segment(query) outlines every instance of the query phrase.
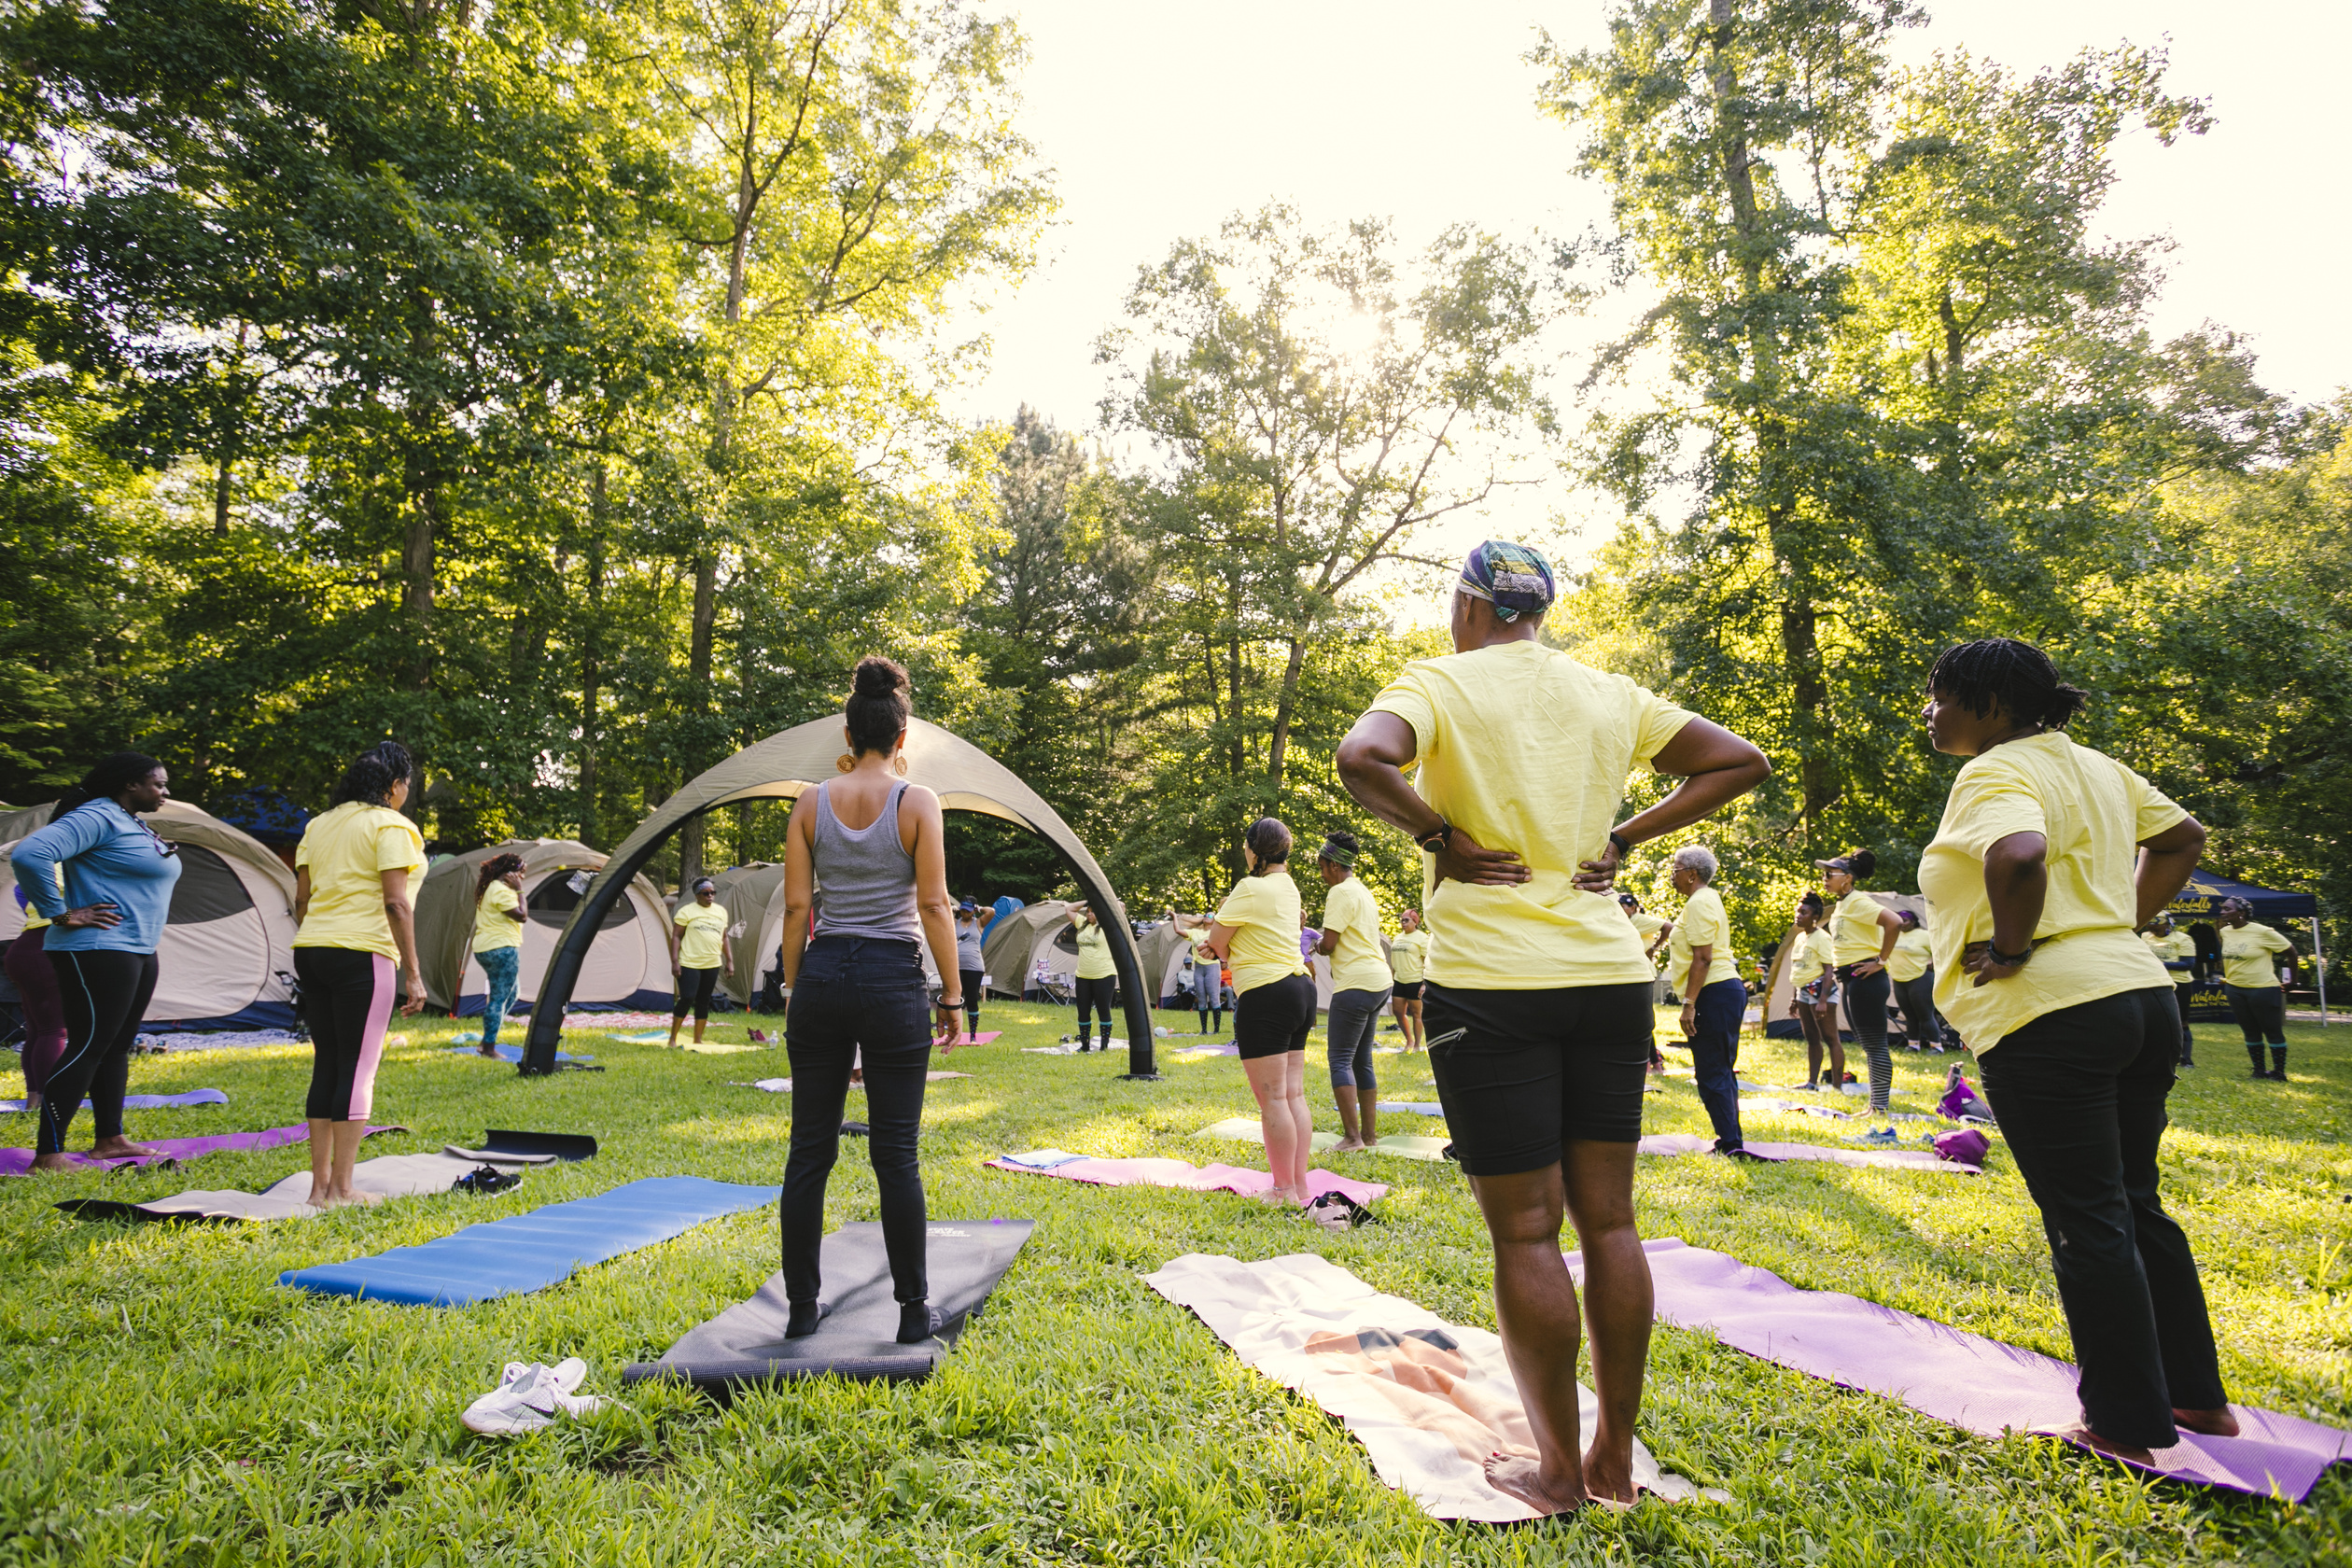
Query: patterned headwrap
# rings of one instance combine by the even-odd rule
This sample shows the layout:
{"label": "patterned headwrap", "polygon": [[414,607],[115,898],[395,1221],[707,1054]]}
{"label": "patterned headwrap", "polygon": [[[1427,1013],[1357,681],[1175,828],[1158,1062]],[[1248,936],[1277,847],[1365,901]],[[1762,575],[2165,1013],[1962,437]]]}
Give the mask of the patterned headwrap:
{"label": "patterned headwrap", "polygon": [[1344,867],[1351,867],[1357,857],[1358,851],[1327,838],[1318,851],[1318,858]]}
{"label": "patterned headwrap", "polygon": [[1489,539],[1472,551],[1464,561],[1458,586],[1461,591],[1493,604],[1498,618],[1508,623],[1523,614],[1541,614],[1552,602],[1556,590],[1551,567],[1539,553],[1515,542]]}

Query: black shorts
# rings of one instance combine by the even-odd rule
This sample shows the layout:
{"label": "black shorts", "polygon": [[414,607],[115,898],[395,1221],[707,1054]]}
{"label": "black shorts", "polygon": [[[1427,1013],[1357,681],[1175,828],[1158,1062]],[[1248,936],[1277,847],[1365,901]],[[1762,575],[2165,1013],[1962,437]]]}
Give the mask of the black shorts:
{"label": "black shorts", "polygon": [[1407,1001],[1418,1002],[1423,1001],[1425,981],[1398,982],[1393,987],[1392,1001]]}
{"label": "black shorts", "polygon": [[1241,1059],[1253,1059],[1304,1050],[1316,1016],[1316,988],[1311,975],[1296,974],[1241,991],[1235,1002],[1233,1038]]}
{"label": "black shorts", "polygon": [[1472,1175],[1506,1175],[1536,1170],[1561,1160],[1569,1140],[1638,1142],[1654,1022],[1649,982],[1512,991],[1456,989],[1431,981],[1424,989],[1424,1029],[1448,1126],[1463,1170]]}

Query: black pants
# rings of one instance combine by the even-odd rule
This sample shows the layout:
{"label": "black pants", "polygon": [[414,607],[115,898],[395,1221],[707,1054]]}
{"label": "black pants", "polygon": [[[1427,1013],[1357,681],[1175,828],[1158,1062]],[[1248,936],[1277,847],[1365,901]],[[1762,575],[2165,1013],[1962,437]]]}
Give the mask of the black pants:
{"label": "black pants", "polygon": [[976,1034],[986,983],[986,972],[980,969],[962,969],[959,971],[967,1022],[966,1034]]}
{"label": "black pants", "polygon": [[2233,1016],[2247,1045],[2255,1047],[2265,1041],[2273,1046],[2284,1047],[2284,990],[2277,987],[2247,987],[2225,984],[2224,990]]}
{"label": "black pants", "polygon": [[1078,1034],[1082,1044],[1086,1032],[1090,1010],[1099,1012],[1101,1038],[1106,1046],[1111,1036],[1113,1000],[1116,987],[1115,975],[1091,979],[1082,977],[1075,979],[1075,991],[1078,1018]]}
{"label": "black pants", "polygon": [[1891,1096],[1892,1062],[1887,1035],[1887,1007],[1893,984],[1883,968],[1867,975],[1855,975],[1850,964],[1837,970],[1842,987],[1845,1011],[1866,1057],[1869,1079],[1869,1108],[1874,1112],[1887,1110]]}
{"label": "black pants", "polygon": [[1739,1038],[1747,1001],[1745,986],[1734,977],[1709,982],[1701,988],[1695,1003],[1695,1027],[1690,1043],[1696,1086],[1716,1134],[1715,1148],[1726,1153],[1744,1147],[1740,1119],[1736,1069]]}
{"label": "black pants", "polygon": [[2059,1292],[2081,1373],[2079,1390],[2086,1422],[2113,1443],[2161,1449],[2177,1441],[2172,1408],[2211,1409],[2226,1404],[2205,1297],[2188,1239],[2160,1205],[2157,1156],[2177,1052],[2177,1014],[2167,983],[2045,1014],[1981,1056],[1986,1095],[2045,1225]]}
{"label": "black pants", "polygon": [[36,1154],[63,1153],[65,1136],[85,1097],[92,1102],[95,1139],[103,1141],[123,1135],[122,1106],[127,1087],[129,1057],[158,977],[156,955],[109,950],[60,951],[51,946],[45,954],[55,976],[66,1031],[65,1046],[46,1078],[36,1133]]}
{"label": "black pants", "polygon": [[720,976],[719,967],[708,968],[682,967],[679,972],[673,1017],[682,1020],[691,1010],[697,1022],[707,1021]]}
{"label": "black pants", "polygon": [[386,1028],[395,1003],[396,981],[394,960],[371,951],[329,947],[297,947],[293,951],[304,1017],[312,1038],[315,1063],[304,1112],[307,1119],[335,1122],[366,1120],[372,1109],[372,1087],[384,1047]]}
{"label": "black pants", "polygon": [[1911,980],[1891,982],[1893,993],[1903,1018],[1908,1045],[1915,1050],[1942,1046],[1943,1023],[1933,1002],[1935,971],[1931,966]]}
{"label": "black pants", "polygon": [[2174,994],[2178,1015],[2180,1040],[2179,1065],[2191,1066],[2194,1039],[2190,1018],[2192,987],[2175,984]]}
{"label": "black pants", "polygon": [[916,944],[910,940],[822,936],[809,943],[787,1013],[786,1043],[792,1072],[791,1142],[780,1204],[782,1267],[789,1302],[816,1302],[822,1289],[819,1258],[828,1178],[835,1162],[853,1056],[861,1054],[869,1127],[868,1151],[879,1191],[880,1216],[896,1299],[903,1305],[928,1299],[925,1197],[919,1171],[917,1146],[931,1050],[928,987]]}

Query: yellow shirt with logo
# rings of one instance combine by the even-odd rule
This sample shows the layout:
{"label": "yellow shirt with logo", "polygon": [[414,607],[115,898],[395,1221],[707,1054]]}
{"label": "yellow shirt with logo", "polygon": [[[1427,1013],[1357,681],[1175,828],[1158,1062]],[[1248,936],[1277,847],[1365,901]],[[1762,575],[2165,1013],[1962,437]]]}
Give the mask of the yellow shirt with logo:
{"label": "yellow shirt with logo", "polygon": [[1621,676],[1600,671],[1533,641],[1516,641],[1408,664],[1371,706],[1403,719],[1413,731],[1417,790],[1431,806],[1485,847],[1517,850],[1533,875],[1528,881],[1505,888],[1435,880],[1435,857],[1423,856],[1423,906],[1435,934],[1424,971],[1429,981],[1463,989],[1523,990],[1649,981],[1655,976],[1642,940],[1609,894],[1579,890],[1573,882],[1581,861],[1601,858],[1623,802],[1629,773],[1646,766],[1694,716]]}
{"label": "yellow shirt with logo", "polygon": [[[2138,936],[2135,874],[2138,844],[2184,820],[2188,813],[2129,769],[2058,731],[2009,741],[1966,763],[1953,784],[1939,828],[1921,862],[1920,885],[1930,905],[1936,1005],[1974,1051],[1981,1052],[2045,1013],[2173,981]],[[2047,890],[2030,959],[2015,975],[1978,987],[1960,960],[1967,946],[1992,938],[1993,918],[1984,881],[1984,858],[1994,844],[2018,832],[2043,834]]]}
{"label": "yellow shirt with logo", "polygon": [[1852,890],[1836,903],[1829,917],[1830,960],[1837,967],[1878,958],[1883,950],[1883,932],[1877,922],[1885,906],[1859,889]]}
{"label": "yellow shirt with logo", "polygon": [[1669,978],[1675,996],[1684,997],[1696,946],[1706,945],[1712,949],[1704,981],[1707,985],[1740,977],[1727,913],[1718,891],[1709,886],[1701,886],[1687,902],[1669,940]]}
{"label": "yellow shirt with logo", "polygon": [[1352,876],[1327,889],[1322,926],[1325,934],[1339,933],[1330,957],[1333,990],[1385,991],[1393,985],[1390,965],[1380,947],[1380,917],[1375,899],[1360,878]]}
{"label": "yellow shirt with logo", "polygon": [[420,832],[407,817],[387,807],[349,801],[310,820],[296,853],[296,866],[310,872],[311,898],[292,946],[336,948],[376,953],[399,960],[399,949],[386,914],[382,873],[407,870],[412,905],[427,863]]}
{"label": "yellow shirt with logo", "polygon": [[2292,951],[2292,944],[2274,928],[2250,920],[2243,928],[2220,927],[2219,931],[2223,962],[2224,984],[2244,988],[2279,988],[2278,966],[2270,956]]}
{"label": "yellow shirt with logo", "polygon": [[1402,985],[1420,984],[1425,977],[1425,959],[1431,937],[1425,930],[1417,929],[1401,934],[1392,940],[1390,946],[1391,968],[1395,983]]}
{"label": "yellow shirt with logo", "polygon": [[1887,961],[1887,972],[1891,980],[1897,983],[1907,983],[1917,979],[1926,973],[1933,962],[1931,938],[1925,927],[1911,927],[1898,933],[1893,953]]}
{"label": "yellow shirt with logo", "polygon": [[[2196,957],[2196,942],[2188,932],[2177,929],[2162,938],[2151,932],[2143,934],[2143,939],[2161,961],[2189,960],[2193,963]],[[2193,970],[2167,970],[2175,985],[2194,985]]]}
{"label": "yellow shirt with logo", "polygon": [[1799,932],[1790,939],[1789,971],[1792,985],[1799,987],[1812,984],[1819,980],[1828,951],[1827,932],[1817,930],[1808,932]]}
{"label": "yellow shirt with logo", "polygon": [[721,968],[722,953],[721,939],[730,921],[726,907],[715,901],[707,907],[691,899],[679,906],[673,919],[679,931],[679,961],[681,968],[702,970]]}
{"label": "yellow shirt with logo", "polygon": [[1292,975],[1309,973],[1301,953],[1302,904],[1297,887],[1286,871],[1239,878],[1216,915],[1216,921],[1234,930],[1227,957],[1237,995]]}
{"label": "yellow shirt with logo", "polygon": [[1088,980],[1110,978],[1115,974],[1115,962],[1106,931],[1099,923],[1089,921],[1075,925],[1075,939],[1077,950],[1076,978]]}
{"label": "yellow shirt with logo", "polygon": [[518,894],[502,880],[494,880],[483,891],[478,903],[471,951],[480,954],[520,945],[522,926],[514,917],[519,909]]}

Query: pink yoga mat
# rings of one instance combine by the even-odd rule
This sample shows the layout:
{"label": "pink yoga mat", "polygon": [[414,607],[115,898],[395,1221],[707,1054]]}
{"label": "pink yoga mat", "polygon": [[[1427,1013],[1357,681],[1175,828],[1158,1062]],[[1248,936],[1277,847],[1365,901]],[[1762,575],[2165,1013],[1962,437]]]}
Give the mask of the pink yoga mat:
{"label": "pink yoga mat", "polygon": [[[123,1159],[100,1159],[82,1153],[67,1153],[69,1165],[95,1169],[119,1169],[170,1160],[182,1161],[221,1152],[257,1152],[306,1142],[310,1134],[306,1123],[259,1131],[188,1139],[145,1141],[157,1154]],[[0,1149],[0,1176],[22,1176],[30,1173],[35,1151],[25,1148]],[[364,1136],[406,1128],[371,1126]]]}
{"label": "pink yoga mat", "polygon": [[[1248,1196],[1270,1191],[1273,1183],[1269,1172],[1219,1164],[1198,1167],[1175,1158],[1085,1158],[1041,1169],[995,1159],[982,1163],[989,1168],[1024,1174],[1055,1177],[1113,1186],[1146,1184],[1197,1191],[1223,1190]],[[1320,1169],[1309,1172],[1308,1186],[1317,1197],[1334,1190],[1365,1205],[1388,1193],[1387,1184],[1354,1181]]]}
{"label": "pink yoga mat", "polygon": [[[1939,1421],[1990,1437],[2010,1431],[2053,1433],[2080,1421],[2077,1370],[2071,1365],[1846,1295],[1798,1289],[1765,1269],[1745,1266],[1727,1255],[1664,1238],[1646,1241],[1659,1322],[1712,1334],[1733,1349],[1849,1388],[1886,1395]],[[2352,1458],[2352,1434],[2290,1416],[2233,1405],[2244,1432],[2233,1439],[2182,1434],[2176,1447],[2156,1451],[2148,1469],[2160,1476],[2260,1495],[2303,1500],[2331,1464]],[[1569,1267],[1582,1282],[1581,1259],[1570,1253]]]}
{"label": "pink yoga mat", "polygon": [[[1743,1147],[1762,1158],[1774,1161],[1820,1161],[1855,1167],[1931,1170],[1953,1174],[1981,1175],[1981,1167],[1948,1160],[1927,1151],[1835,1148],[1806,1144],[1748,1141]],[[1644,1155],[1673,1155],[1711,1153],[1715,1147],[1713,1138],[1688,1134],[1660,1134],[1642,1137],[1638,1151]]]}

